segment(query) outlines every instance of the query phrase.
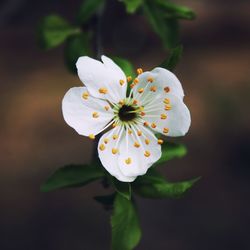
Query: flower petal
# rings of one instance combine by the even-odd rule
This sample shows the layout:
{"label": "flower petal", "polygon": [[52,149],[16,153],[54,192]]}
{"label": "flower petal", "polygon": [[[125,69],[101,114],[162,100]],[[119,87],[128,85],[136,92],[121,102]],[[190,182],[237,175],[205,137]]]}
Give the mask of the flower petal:
{"label": "flower petal", "polygon": [[155,96],[155,92],[159,93],[169,93],[173,95],[175,95],[182,99],[183,99],[184,95],[183,89],[181,83],[173,73],[163,68],[158,67],[150,71],[148,71],[141,74],[138,77],[139,83],[134,86],[133,91],[135,99],[141,100],[143,102],[142,103],[151,96]]}
{"label": "flower petal", "polygon": [[115,128],[101,136],[98,145],[98,151],[99,157],[101,162],[104,167],[109,173],[120,181],[125,182],[131,182],[135,180],[136,176],[125,176],[121,171],[118,166],[118,156],[119,152],[118,150],[116,151],[119,138],[114,137],[117,139],[113,139],[113,135],[118,135],[120,131],[121,134],[123,132],[118,130],[120,130],[120,128]]}
{"label": "flower petal", "polygon": [[137,176],[144,175],[147,171],[149,167],[153,165],[161,156],[161,147],[158,143],[157,139],[152,132],[142,126],[138,125],[137,127],[131,127],[130,134],[128,131],[124,131],[119,148],[119,154],[118,161],[119,167],[122,173],[126,176]]}
{"label": "flower petal", "polygon": [[114,115],[109,103],[104,100],[101,100],[91,96],[88,91],[86,87],[75,87],[70,89],[65,95],[62,102],[62,110],[64,118],[67,124],[73,128],[81,135],[87,136],[91,134],[95,135],[102,131],[105,127],[112,119]]}
{"label": "flower petal", "polygon": [[88,89],[88,90],[92,96],[103,99],[108,99],[109,101],[117,103],[118,102],[126,97],[126,93],[127,85],[126,77],[122,70],[110,59],[108,57],[102,56],[103,63],[97,60],[91,58],[87,56],[84,56],[79,58],[76,64],[78,71],[78,75],[80,79]]}
{"label": "flower petal", "polygon": [[182,136],[186,134],[189,129],[191,122],[190,112],[184,103],[183,100],[174,95],[168,94],[169,95],[162,94],[161,96],[157,95],[157,102],[153,101],[147,105],[146,104],[144,111],[146,115],[142,118],[149,123],[151,127],[154,131],[159,132],[167,136]]}

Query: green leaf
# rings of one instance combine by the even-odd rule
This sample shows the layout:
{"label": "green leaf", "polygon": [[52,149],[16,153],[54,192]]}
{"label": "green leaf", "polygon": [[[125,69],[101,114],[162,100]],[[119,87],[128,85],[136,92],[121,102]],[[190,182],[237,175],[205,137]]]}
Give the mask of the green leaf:
{"label": "green leaf", "polygon": [[102,8],[105,1],[106,0],[84,0],[79,9],[77,16],[77,21],[79,24],[83,24],[87,22],[98,10]]}
{"label": "green leaf", "polygon": [[163,61],[160,66],[161,67],[165,68],[171,71],[173,71],[180,60],[182,56],[183,48],[183,46],[181,45],[179,46],[178,46],[174,48],[170,51],[169,58],[168,56],[167,60]]}
{"label": "green leaf", "polygon": [[183,19],[192,20],[196,18],[196,16],[195,12],[191,9],[187,7],[178,5],[175,4],[165,0],[153,0],[156,1],[158,5],[166,11],[165,16],[165,17],[170,18]]}
{"label": "green leaf", "polygon": [[131,14],[135,13],[138,8],[142,5],[143,1],[144,0],[122,0],[126,6],[126,11]]}
{"label": "green leaf", "polygon": [[84,55],[92,56],[92,52],[89,46],[89,43],[88,38],[85,34],[81,33],[82,34],[79,34],[72,36],[67,40],[65,48],[64,53],[65,62],[69,70],[73,73],[77,73],[77,70],[75,65],[77,60],[80,56],[86,56]]}
{"label": "green leaf", "polygon": [[67,22],[66,20],[61,17],[57,15],[50,15],[43,18],[43,19],[38,26],[37,34],[38,36],[38,41],[40,45],[43,49],[49,49],[57,46],[63,43],[68,37],[81,31],[78,28],[74,27]]}
{"label": "green leaf", "polygon": [[162,9],[157,6],[156,6],[155,2],[152,2],[148,0],[147,2],[146,0],[143,6],[144,13],[150,24],[155,32],[161,39],[165,48],[169,49],[170,48],[176,47],[179,42],[179,28],[178,21],[175,19],[167,19],[164,17],[164,13]]}
{"label": "green leaf", "polygon": [[125,198],[129,200],[131,199],[131,195],[132,191],[131,188],[131,184],[127,182],[121,182],[114,178],[112,178],[112,183],[115,190],[121,195]]}
{"label": "green leaf", "polygon": [[113,206],[116,194],[114,192],[113,194],[101,196],[95,196],[94,199],[99,203],[103,205],[106,210],[110,210]]}
{"label": "green leaf", "polygon": [[59,169],[49,177],[47,181],[41,186],[41,191],[44,192],[48,192],[63,188],[72,187],[77,187],[85,185],[88,183],[101,178],[104,176],[104,172],[100,166],[99,166],[77,165],[68,165]]}
{"label": "green leaf", "polygon": [[114,212],[111,218],[112,232],[112,250],[132,250],[139,243],[141,236],[141,231],[138,217],[137,212],[131,200],[128,200],[121,195],[117,194],[114,205]]}
{"label": "green leaf", "polygon": [[159,165],[165,163],[165,162],[175,158],[180,158],[184,157],[187,153],[187,147],[186,149],[185,145],[171,142],[164,142],[164,143],[162,146],[162,155],[160,159],[155,163],[155,165]]}
{"label": "green leaf", "polygon": [[126,76],[132,76],[130,77],[134,78],[136,74],[135,73],[134,67],[132,63],[131,63],[126,59],[118,57],[111,57],[114,62],[123,70]]}
{"label": "green leaf", "polygon": [[153,171],[149,171],[146,175],[137,178],[135,182],[133,183],[133,187],[136,193],[143,197],[147,198],[151,198],[155,199],[160,198],[178,198],[188,191],[200,178],[200,177],[189,180],[177,182],[169,182],[165,180],[165,178],[158,173],[153,169]]}

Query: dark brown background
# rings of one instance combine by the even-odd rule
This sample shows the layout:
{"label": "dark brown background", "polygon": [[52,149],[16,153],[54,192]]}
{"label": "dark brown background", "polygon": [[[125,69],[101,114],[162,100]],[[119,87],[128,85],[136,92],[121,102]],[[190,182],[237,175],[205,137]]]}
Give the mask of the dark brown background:
{"label": "dark brown background", "polygon": [[[181,34],[185,49],[183,58],[176,71],[183,84],[186,94],[185,100],[191,110],[192,118],[192,126],[188,136],[179,140],[187,144],[189,153],[187,157],[169,162],[163,171],[170,180],[179,180],[202,175],[202,180],[181,200],[161,200],[156,201],[137,199],[143,231],[143,238],[137,250],[245,250],[250,249],[249,234],[249,189],[250,169],[249,162],[250,120],[249,116],[250,82],[249,64],[250,58],[250,34],[249,1],[209,0],[189,0],[182,2],[196,10],[199,19],[192,22],[186,21],[181,23]],[[85,163],[89,161],[92,148],[88,139],[77,135],[63,120],[61,112],[61,100],[67,89],[81,84],[77,77],[70,74],[63,65],[63,47],[47,52],[39,51],[34,38],[35,26],[39,19],[47,14],[57,12],[72,19],[80,1],[49,1],[13,0],[0,2],[0,84],[1,88],[0,111],[1,118],[0,129],[1,141],[0,148],[1,156],[0,179],[0,250],[74,250],[89,249],[104,250],[109,249],[110,238],[109,215],[91,198],[104,192],[98,182],[81,189],[67,190],[46,194],[39,193],[39,187],[49,174],[62,165],[69,163]],[[103,28],[105,34],[104,45],[105,52],[127,57],[138,67],[149,69],[159,64],[165,56],[161,50],[159,41],[140,17],[124,17],[122,5],[112,5]]]}

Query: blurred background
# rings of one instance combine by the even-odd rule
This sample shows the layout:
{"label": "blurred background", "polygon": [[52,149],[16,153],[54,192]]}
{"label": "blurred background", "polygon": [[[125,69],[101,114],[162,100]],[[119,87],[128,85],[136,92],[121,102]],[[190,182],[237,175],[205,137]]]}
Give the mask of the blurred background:
{"label": "blurred background", "polygon": [[[183,84],[186,95],[185,100],[192,113],[192,126],[187,136],[177,140],[186,144],[190,153],[184,158],[171,161],[162,170],[169,180],[180,180],[199,176],[203,177],[184,198],[177,200],[155,200],[137,199],[143,233],[142,240],[136,250],[245,250],[250,249],[249,233],[250,211],[249,191],[250,185],[250,163],[249,159],[250,145],[250,121],[249,104],[250,96],[250,20],[249,16],[250,2],[241,0],[187,0],[177,2],[193,8],[199,17],[194,21],[181,21],[181,40],[184,46],[184,55],[175,72]],[[35,40],[36,25],[43,16],[53,13],[58,13],[72,20],[81,1],[51,0],[38,1],[24,0],[1,0],[0,5],[0,96],[0,112],[1,116],[0,131],[1,140],[0,147],[1,156],[0,175],[0,250],[81,250],[85,249],[108,250],[110,243],[110,214],[92,199],[93,196],[103,194],[102,186],[97,182],[80,189],[63,190],[45,194],[39,191],[40,184],[58,167],[71,163],[87,163],[90,159],[93,144],[88,139],[80,136],[64,123],[61,111],[61,99],[70,87],[82,85],[78,78],[67,71],[63,61],[63,46],[46,52],[39,49]],[[112,2],[103,26],[104,36],[103,44],[105,53],[129,58],[138,67],[149,70],[159,64],[166,56],[159,40],[142,17],[125,15],[123,4]]]}

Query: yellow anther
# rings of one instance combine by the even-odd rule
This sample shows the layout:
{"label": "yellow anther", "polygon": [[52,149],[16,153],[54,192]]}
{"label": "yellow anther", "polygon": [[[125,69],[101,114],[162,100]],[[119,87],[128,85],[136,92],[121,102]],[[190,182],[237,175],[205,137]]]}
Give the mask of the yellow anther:
{"label": "yellow anther", "polygon": [[138,101],[137,100],[133,100],[133,104],[136,105],[138,104]]}
{"label": "yellow anther", "polygon": [[169,87],[165,87],[164,90],[166,93],[170,92],[170,88]]}
{"label": "yellow anther", "polygon": [[163,102],[165,103],[163,104],[169,104],[170,102],[171,101],[167,98],[165,98]]}
{"label": "yellow anther", "polygon": [[133,79],[132,78],[131,76],[127,76],[127,82],[129,82]]}
{"label": "yellow anther", "polygon": [[147,80],[147,81],[152,83],[154,80],[152,77],[148,77]]}
{"label": "yellow anther", "polygon": [[100,88],[99,91],[100,94],[105,94],[109,91],[105,88]]}
{"label": "yellow anther", "polygon": [[138,148],[140,147],[140,144],[137,142],[135,142],[134,145],[137,149]]}
{"label": "yellow anther", "polygon": [[171,110],[171,108],[172,108],[170,104],[166,104],[168,105],[165,105],[165,110],[168,110],[166,111]]}
{"label": "yellow anther", "polygon": [[108,111],[110,107],[108,106],[106,106],[104,107],[106,111]]}
{"label": "yellow anther", "polygon": [[144,106],[140,106],[139,108],[141,112],[142,111],[144,110]]}
{"label": "yellow anther", "polygon": [[151,90],[149,91],[156,92],[157,88],[156,86],[151,86],[150,89]]}
{"label": "yellow anther", "polygon": [[122,107],[125,103],[124,102],[124,101],[125,100],[120,100],[119,103]]}
{"label": "yellow anther", "polygon": [[163,131],[163,133],[167,134],[169,131],[169,129],[168,128],[164,128]]}
{"label": "yellow anther", "polygon": [[139,90],[138,88],[138,93],[143,93],[144,91],[143,87],[142,89],[141,87]]}
{"label": "yellow anther", "polygon": [[130,87],[131,89],[134,88],[135,84],[131,83],[133,84],[130,84]]}
{"label": "yellow anther", "polygon": [[145,151],[144,155],[145,157],[149,157],[151,154],[149,151]]}
{"label": "yellow anther", "polygon": [[107,138],[106,139],[105,137],[104,142],[106,145],[109,141],[109,139]]}
{"label": "yellow anther", "polygon": [[119,82],[121,86],[123,86],[125,82],[125,81],[121,79]]}
{"label": "yellow anther", "polygon": [[167,115],[165,114],[161,114],[161,119],[163,119],[163,120],[167,118]]}
{"label": "yellow anther", "polygon": [[149,123],[148,122],[144,122],[144,124],[143,125],[147,127],[149,126]]}
{"label": "yellow anther", "polygon": [[126,159],[125,160],[126,165],[127,164],[131,164],[132,160],[130,157]]}
{"label": "yellow anther", "polygon": [[82,95],[82,98],[86,100],[88,99],[89,95],[89,93],[88,92],[84,92]]}
{"label": "yellow anther", "polygon": [[118,136],[117,134],[114,134],[112,138],[115,140],[119,137]]}
{"label": "yellow anther", "polygon": [[98,118],[99,116],[98,112],[93,112],[92,115],[93,118]]}
{"label": "yellow anther", "polygon": [[137,73],[138,75],[143,73],[143,69],[142,68],[138,68],[137,71]]}
{"label": "yellow anther", "polygon": [[139,83],[139,79],[137,78],[135,78],[133,82],[135,85]]}
{"label": "yellow anther", "polygon": [[132,130],[129,129],[128,132],[129,136],[130,135],[132,134]]}
{"label": "yellow anther", "polygon": [[104,144],[100,144],[99,149],[102,151],[106,150],[105,149],[105,145]]}
{"label": "yellow anther", "polygon": [[150,141],[149,139],[145,139],[146,146],[147,145],[149,145]]}
{"label": "yellow anther", "polygon": [[117,126],[116,123],[113,123],[112,126],[114,128]]}
{"label": "yellow anther", "polygon": [[155,123],[152,123],[151,126],[152,128],[156,128],[157,127]]}
{"label": "yellow anther", "polygon": [[117,148],[112,148],[112,153],[115,154],[119,151],[118,150]]}
{"label": "yellow anther", "polygon": [[137,133],[138,136],[141,136],[142,135],[142,131],[138,130]]}
{"label": "yellow anther", "polygon": [[158,139],[158,144],[162,145],[164,141],[162,139]]}
{"label": "yellow anther", "polygon": [[144,112],[139,113],[142,115],[140,116],[145,116],[146,113]]}
{"label": "yellow anther", "polygon": [[95,135],[94,134],[90,134],[89,137],[89,138],[93,140],[94,138],[95,140]]}

